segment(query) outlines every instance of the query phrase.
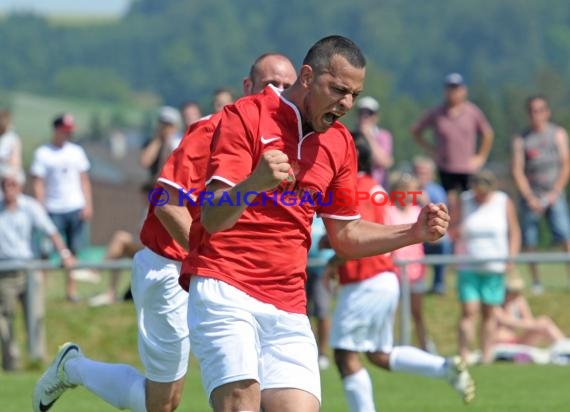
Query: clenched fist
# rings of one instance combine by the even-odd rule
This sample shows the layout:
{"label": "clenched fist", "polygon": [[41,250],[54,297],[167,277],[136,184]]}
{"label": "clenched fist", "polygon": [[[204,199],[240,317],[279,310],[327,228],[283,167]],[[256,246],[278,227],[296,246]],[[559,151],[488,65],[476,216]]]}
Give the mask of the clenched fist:
{"label": "clenched fist", "polygon": [[291,175],[289,172],[291,168],[288,157],[286,154],[279,150],[270,150],[263,153],[259,162],[249,179],[252,186],[259,192],[268,191],[273,189],[278,186],[281,182],[287,179],[292,179]]}
{"label": "clenched fist", "polygon": [[442,203],[436,204],[431,203],[423,207],[414,226],[415,231],[421,242],[433,242],[444,236],[448,229],[450,217],[446,206]]}

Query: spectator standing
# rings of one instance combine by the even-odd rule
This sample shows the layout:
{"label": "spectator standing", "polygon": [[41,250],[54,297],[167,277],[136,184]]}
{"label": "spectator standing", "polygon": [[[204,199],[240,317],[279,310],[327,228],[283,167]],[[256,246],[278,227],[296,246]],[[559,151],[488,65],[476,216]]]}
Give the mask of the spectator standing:
{"label": "spectator standing", "polygon": [[[75,263],[71,251],[67,249],[55,226],[46,213],[44,208],[34,199],[21,193],[25,178],[23,170],[12,166],[2,166],[0,170],[0,186],[5,196],[0,202],[0,262],[22,262],[33,258],[32,245],[32,231],[38,230],[49,236],[60,256],[65,267],[69,268]],[[18,300],[23,304],[26,285],[25,274],[21,271],[0,272],[0,344],[2,348],[2,364],[5,371],[17,370],[20,366],[20,355],[14,333],[14,321]]]}
{"label": "spectator standing", "polygon": [[214,113],[220,112],[225,106],[234,102],[234,98],[233,94],[231,90],[227,88],[219,88],[214,91],[213,95],[213,99],[212,106],[213,104]]}
{"label": "spectator standing", "polygon": [[[538,95],[530,97],[527,101],[527,109],[530,125],[527,129],[513,139],[512,152],[512,172],[514,180],[521,197],[521,222],[523,237],[523,243],[525,251],[536,251],[539,239],[539,224],[542,216],[546,216],[553,239],[557,242],[561,243],[566,253],[570,253],[570,219],[565,190],[570,174],[570,163],[568,147],[568,136],[566,130],[550,121],[551,111],[546,97]],[[540,281],[537,263],[532,263],[530,267],[533,280],[532,291],[536,293],[542,293],[543,287]],[[570,288],[570,263],[567,267],[568,284]]]}
{"label": "spectator standing", "polygon": [[193,101],[186,101],[181,107],[181,112],[184,125],[186,129],[196,122],[202,118],[202,113],[200,108],[197,102]]}
{"label": "spectator standing", "polygon": [[366,96],[359,99],[356,104],[357,108],[357,133],[352,134],[364,137],[369,144],[372,152],[373,171],[372,172],[373,178],[384,188],[388,188],[387,173],[394,163],[393,156],[393,137],[389,131],[379,127],[380,116],[379,112],[380,106],[377,100],[370,96]]}
{"label": "spectator standing", "polygon": [[[33,177],[33,188],[36,199],[45,207],[60,233],[64,237],[68,247],[74,255],[78,254],[83,244],[85,237],[86,222],[90,220],[93,214],[91,185],[88,173],[90,166],[88,159],[82,147],[70,141],[75,128],[74,118],[69,114],[63,114],[56,117],[53,122],[53,134],[51,143],[43,145],[36,149],[30,169],[30,173]],[[69,301],[78,301],[75,280],[71,277],[71,272],[67,270],[66,279],[66,296]]]}
{"label": "spectator standing", "polygon": [[[478,107],[468,100],[468,91],[463,76],[458,73],[450,73],[444,79],[445,99],[442,104],[430,110],[418,121],[412,126],[411,131],[416,141],[436,163],[441,184],[448,191],[451,215],[457,202],[457,193],[468,189],[468,181],[470,176],[482,168],[486,161],[491,150],[493,141],[493,131],[486,117]],[[427,129],[431,129],[435,135],[432,144],[426,140],[424,134]],[[481,140],[477,150],[477,139],[479,135]]]}
{"label": "spectator standing", "polygon": [[[482,170],[471,178],[471,190],[464,192],[461,196],[461,206],[452,222],[454,226],[450,231],[457,237],[456,254],[481,259],[504,258],[516,256],[520,248],[520,229],[513,203],[505,192],[496,190],[496,178],[490,171]],[[458,293],[461,306],[461,316],[459,324],[459,351],[464,360],[468,359],[469,347],[473,344],[478,311],[482,312],[481,339],[483,362],[490,362],[492,358],[492,345],[496,327],[496,310],[503,303],[505,295],[505,274],[511,271],[514,265],[510,263],[491,261],[483,263],[460,265],[458,273]]]}
{"label": "spectator standing", "polygon": [[[442,203],[448,205],[447,195],[445,189],[439,184],[434,181],[435,168],[435,164],[431,158],[420,156],[413,158],[413,166],[414,174],[418,180],[422,194],[419,200],[421,205],[429,203]],[[438,241],[433,243],[424,243],[424,251],[426,255],[447,255],[452,253],[452,244],[447,234]],[[436,263],[433,267],[433,278],[430,292],[436,294],[445,294],[446,289],[445,282],[445,265]]]}
{"label": "spectator standing", "polygon": [[149,178],[153,183],[169,155],[177,148],[181,140],[181,136],[179,131],[181,123],[181,117],[179,112],[176,108],[168,106],[164,106],[159,109],[158,123],[153,136],[144,143],[140,156],[140,162],[141,166],[149,171]]}
{"label": "spectator standing", "polygon": [[[417,194],[420,190],[419,183],[412,174],[395,172],[390,178],[392,193],[405,194],[405,196],[393,202],[393,205],[387,208],[388,221],[392,224],[404,224],[416,221],[422,209],[417,202]],[[419,347],[424,350],[428,351],[428,339],[427,332],[423,315],[423,296],[426,290],[425,277],[426,268],[424,264],[420,263],[411,263],[406,266],[407,279],[410,285],[411,301],[411,311]],[[395,250],[392,255],[394,259],[401,260],[411,260],[422,259],[424,256],[423,244],[414,244]],[[397,272],[400,276],[401,283],[401,274],[397,267]]]}

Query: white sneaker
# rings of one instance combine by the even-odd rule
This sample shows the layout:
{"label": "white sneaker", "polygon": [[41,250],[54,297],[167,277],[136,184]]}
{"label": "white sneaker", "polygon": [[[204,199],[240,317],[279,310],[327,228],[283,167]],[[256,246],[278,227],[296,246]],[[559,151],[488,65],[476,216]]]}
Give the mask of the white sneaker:
{"label": "white sneaker", "polygon": [[71,384],[68,380],[64,370],[64,365],[66,361],[83,355],[79,347],[75,343],[67,342],[60,346],[58,353],[52,363],[36,384],[33,395],[33,412],[44,412],[48,411],[64,392],[68,389],[76,387],[76,385]]}
{"label": "white sneaker", "polygon": [[475,397],[475,383],[468,371],[466,363],[458,356],[454,356],[446,359],[447,367],[447,379],[451,386],[461,395],[464,402],[469,404]]}
{"label": "white sneaker", "polygon": [[88,302],[89,306],[94,307],[104,306],[111,305],[117,302],[117,299],[114,298],[114,294],[112,294],[108,292],[105,292],[98,295],[91,297]]}
{"label": "white sneaker", "polygon": [[318,358],[318,362],[320,370],[325,370],[329,368],[330,366],[330,362],[327,356],[323,355],[320,355]]}
{"label": "white sneaker", "polygon": [[531,287],[531,291],[533,295],[542,295],[544,292],[544,288],[542,284],[540,283],[533,283],[533,284]]}
{"label": "white sneaker", "polygon": [[101,277],[99,273],[93,270],[89,269],[75,269],[71,271],[71,276],[74,280],[82,282],[98,284],[101,280]]}

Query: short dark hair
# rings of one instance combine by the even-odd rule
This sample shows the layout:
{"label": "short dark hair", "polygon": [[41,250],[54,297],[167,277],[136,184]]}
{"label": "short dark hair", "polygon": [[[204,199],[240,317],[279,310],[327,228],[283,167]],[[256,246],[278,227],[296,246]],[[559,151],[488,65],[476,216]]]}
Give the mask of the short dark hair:
{"label": "short dark hair", "polygon": [[303,65],[308,65],[318,74],[325,72],[329,69],[332,56],[339,55],[343,57],[355,68],[364,68],[366,65],[366,60],[360,48],[351,40],[345,37],[338,35],[333,35],[321,39],[312,46],[309,50],[303,61]]}
{"label": "short dark hair", "polygon": [[226,93],[232,96],[233,99],[233,92],[230,88],[226,87],[221,87],[216,89],[215,89],[213,93],[213,96],[218,96],[218,95]]}
{"label": "short dark hair", "polygon": [[182,111],[188,107],[194,106],[200,108],[198,102],[194,100],[186,100],[188,101],[184,101],[180,106],[180,110]]}
{"label": "short dark hair", "polygon": [[268,53],[264,53],[258,57],[257,58],[252,65],[249,72],[249,79],[253,81],[258,72],[260,63],[265,59],[265,58],[274,56],[281,57],[285,59],[291,61],[288,57],[281,53],[275,52],[266,52]]}
{"label": "short dark hair", "polygon": [[551,106],[549,104],[549,102],[546,96],[542,94],[536,94],[529,96],[526,100],[526,108],[528,112],[531,108],[532,103],[537,100],[541,100],[545,102],[547,106]]}

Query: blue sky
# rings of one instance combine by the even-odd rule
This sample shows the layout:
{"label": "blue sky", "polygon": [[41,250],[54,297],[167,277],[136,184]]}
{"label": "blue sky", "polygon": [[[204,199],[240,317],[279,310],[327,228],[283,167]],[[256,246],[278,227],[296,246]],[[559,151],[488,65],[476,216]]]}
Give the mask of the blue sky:
{"label": "blue sky", "polygon": [[95,14],[102,15],[119,15],[125,12],[130,0],[0,0],[0,13],[6,13],[12,11],[32,11],[43,14],[58,15],[64,14],[71,15],[91,15]]}

